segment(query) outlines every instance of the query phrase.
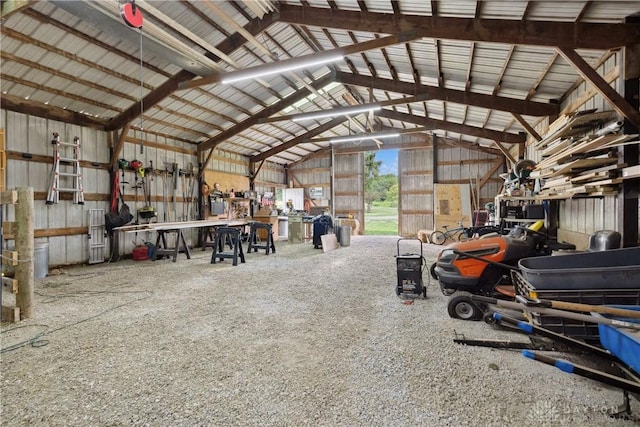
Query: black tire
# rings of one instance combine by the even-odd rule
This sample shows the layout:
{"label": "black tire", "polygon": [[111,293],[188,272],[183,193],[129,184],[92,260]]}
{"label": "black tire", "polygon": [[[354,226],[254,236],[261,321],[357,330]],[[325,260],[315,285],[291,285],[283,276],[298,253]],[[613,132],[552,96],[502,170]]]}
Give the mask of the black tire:
{"label": "black tire", "polygon": [[431,277],[435,280],[438,280],[438,277],[436,273],[435,268],[437,265],[437,263],[433,263],[430,268],[430,273]]}
{"label": "black tire", "polygon": [[467,234],[463,231],[461,231],[454,236],[454,240],[461,242],[467,241],[471,239],[466,235]]}
{"label": "black tire", "polygon": [[431,244],[442,245],[447,241],[446,237],[444,233],[440,231],[435,231],[431,234],[430,239]]}
{"label": "black tire", "polygon": [[490,311],[483,314],[483,321],[488,324],[491,325],[495,325],[497,322],[495,318],[493,316],[493,312],[490,312]]}
{"label": "black tire", "polygon": [[447,310],[450,317],[463,320],[478,320],[482,318],[484,312],[472,301],[470,292],[458,291],[451,295],[447,306]]}

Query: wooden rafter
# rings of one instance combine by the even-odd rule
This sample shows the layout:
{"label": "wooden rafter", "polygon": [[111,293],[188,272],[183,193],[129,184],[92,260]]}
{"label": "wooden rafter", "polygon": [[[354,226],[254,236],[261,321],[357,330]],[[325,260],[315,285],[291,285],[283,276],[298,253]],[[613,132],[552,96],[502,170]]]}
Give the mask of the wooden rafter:
{"label": "wooden rafter", "polygon": [[473,63],[475,47],[475,42],[471,42],[469,52],[469,58],[467,68],[467,74],[465,86],[465,91],[470,91],[471,88],[472,72]]}
{"label": "wooden rafter", "polygon": [[341,10],[335,11],[330,9],[282,4],[279,11],[279,21],[294,24],[356,31],[371,32],[373,28],[376,33],[395,34],[405,31],[416,31],[421,37],[443,39],[476,41],[522,45],[561,46],[589,49],[607,49],[626,45],[640,39],[640,25],[636,24],[574,23],[550,21],[524,21],[493,19],[481,19],[410,15],[405,14],[389,19],[389,14],[370,12]]}
{"label": "wooden rafter", "polygon": [[294,146],[305,142],[317,135],[327,131],[339,125],[348,119],[344,117],[337,117],[326,123],[315,128],[308,132],[282,144],[274,147],[271,149],[249,158],[251,162],[257,162],[268,158],[284,151]]}
{"label": "wooden rafter", "polygon": [[431,99],[447,100],[449,102],[464,104],[503,111],[516,112],[520,114],[535,116],[545,116],[559,113],[559,105],[530,101],[526,101],[510,98],[478,93],[467,92],[444,88],[415,84],[387,79],[359,76],[338,71],[335,75],[335,81],[345,84],[366,87],[373,87],[380,90],[408,94],[421,97],[420,101]]}
{"label": "wooden rafter", "polygon": [[70,123],[91,128],[99,129],[103,130],[108,122],[104,119],[88,116],[88,115],[49,105],[24,99],[24,97],[18,97],[7,94],[3,94],[0,98],[0,108],[25,114],[42,117],[46,117],[51,120],[56,120],[61,122]]}
{"label": "wooden rafter", "polygon": [[131,107],[110,121],[107,130],[114,130],[118,129],[128,122],[139,116],[142,112],[141,108],[149,109],[160,102],[176,90],[177,90],[179,83],[192,79],[195,75],[189,71],[183,70],[175,75],[164,82],[164,83],[144,97],[142,105],[138,102],[133,103]]}
{"label": "wooden rafter", "polygon": [[[258,123],[260,119],[268,117],[308,96],[312,92],[304,88],[286,98],[270,106],[251,116],[246,120],[230,128],[202,143],[198,147],[198,151],[202,151],[214,148],[218,144],[236,134],[241,132]],[[331,76],[326,76],[313,83],[314,88],[319,88],[323,87],[331,81]]]}
{"label": "wooden rafter", "polygon": [[455,123],[434,119],[385,110],[374,113],[379,116],[386,118],[415,124],[419,126],[424,126],[431,129],[448,131],[487,139],[503,141],[509,143],[523,143],[525,140],[524,135],[504,132]]}
{"label": "wooden rafter", "polygon": [[[326,51],[270,63],[250,68],[242,71],[243,72],[249,71],[258,72],[278,69],[283,66],[294,66],[310,60],[318,60],[321,56],[328,58],[337,55],[347,55],[359,53],[365,51],[379,49],[383,47],[418,39],[414,32],[412,33],[405,33],[384,37]],[[204,77],[187,82],[183,82],[180,86],[181,89],[185,89],[200,86],[219,83],[227,76],[232,76],[238,73],[233,71],[226,73],[216,73],[210,76]]]}
{"label": "wooden rafter", "polygon": [[630,121],[636,128],[640,128],[640,113],[634,108],[604,80],[602,76],[585,61],[575,50],[564,47],[557,47],[558,51],[568,63],[572,65],[583,78],[591,83],[604,98],[611,104],[613,108]]}

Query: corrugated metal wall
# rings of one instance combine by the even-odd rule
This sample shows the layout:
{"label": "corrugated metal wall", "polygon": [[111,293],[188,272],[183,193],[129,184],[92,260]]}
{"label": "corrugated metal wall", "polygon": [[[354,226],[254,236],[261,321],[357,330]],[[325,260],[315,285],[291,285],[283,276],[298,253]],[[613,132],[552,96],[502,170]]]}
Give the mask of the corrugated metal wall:
{"label": "corrugated metal wall", "polygon": [[[469,184],[475,192],[475,188],[479,187],[479,205],[482,209],[486,203],[493,202],[496,196],[501,191],[504,181],[499,175],[504,171],[504,157],[491,154],[458,146],[459,147],[444,147],[438,148],[437,167],[437,182],[441,184]],[[484,186],[479,186],[484,180]],[[478,199],[477,194],[474,199]]]}
{"label": "corrugated metal wall", "polygon": [[[617,217],[617,198],[613,196],[560,200],[558,202],[558,236],[579,244],[578,240],[584,241],[594,231],[607,229],[618,230]],[[590,83],[582,81],[563,102],[561,108],[563,113],[570,113],[576,111],[584,111],[592,109],[599,111],[608,111],[613,110],[612,106],[598,93]],[[622,53],[618,52],[610,57],[597,69],[599,74],[609,81],[614,89],[620,93],[622,89],[622,82],[620,66]],[[549,120],[546,118],[535,125],[536,130],[543,136],[549,126]],[[541,160],[540,153],[529,146],[527,152],[527,157],[537,162]]]}
{"label": "corrugated metal wall", "polygon": [[282,165],[271,162],[265,162],[259,171],[255,178],[255,190],[259,195],[263,195],[266,192],[272,192],[275,194],[276,188],[281,188],[285,186],[285,171]]}
{"label": "corrugated metal wall", "polygon": [[[39,230],[51,230],[69,228],[88,227],[88,209],[107,209],[110,190],[110,179],[107,170],[94,168],[83,168],[83,184],[85,196],[90,199],[89,195],[104,196],[101,201],[86,200],[84,205],[76,205],[69,201],[61,201],[56,205],[46,205],[46,200],[52,163],[41,161],[37,156],[53,156],[52,133],[59,132],[62,141],[72,142],[74,137],[79,136],[81,143],[81,159],[105,164],[109,158],[109,150],[106,133],[23,114],[2,110],[0,127],[4,128],[6,133],[7,167],[7,177],[6,188],[32,187],[35,195],[34,208],[34,229]],[[36,243],[49,243],[49,263],[53,265],[80,263],[88,261],[88,242],[87,233],[74,235],[44,238],[37,238]],[[13,206],[7,206],[7,216],[4,220],[15,221]],[[8,245],[13,246],[12,240]]]}
{"label": "corrugated metal wall", "polygon": [[360,222],[360,231],[366,234],[364,218],[364,153],[353,153],[351,154],[334,154],[333,159],[333,187],[334,212],[335,216],[346,216],[350,214]]}
{"label": "corrugated metal wall", "polygon": [[[111,178],[106,166],[110,160],[109,134],[103,131],[80,127],[14,112],[1,110],[0,127],[5,129],[7,157],[7,177],[6,188],[33,187],[35,195],[35,230],[47,230],[48,234],[70,234],[65,236],[53,236],[37,238],[35,243],[49,243],[49,265],[62,265],[88,262],[89,241],[83,228],[88,227],[89,209],[103,209],[108,213],[111,188]],[[128,134],[119,157],[128,161],[140,160],[146,168],[154,167],[155,173],[147,173],[145,179],[149,183],[151,203],[155,208],[158,222],[197,219],[197,201],[190,206],[182,200],[192,195],[197,199],[200,187],[195,180],[184,174],[197,167],[198,161],[195,145],[154,135],[148,135],[133,131]],[[91,163],[92,167],[82,167],[85,205],[77,205],[65,199],[54,205],[45,204],[52,164],[53,146],[51,142],[53,132],[59,132],[62,141],[71,142],[75,136],[80,137],[81,145],[80,160]],[[208,169],[246,177],[249,173],[249,160],[245,157],[224,151],[216,150],[211,159]],[[267,161],[256,178],[256,190],[260,194],[285,185],[284,167]],[[118,174],[126,201],[133,215],[146,204],[142,188],[135,189],[137,175],[131,170],[125,170],[124,176]],[[119,241],[121,254],[130,253],[136,242],[155,241],[155,233],[142,232],[133,234],[121,234]],[[175,163],[181,171],[176,189],[170,171]],[[195,244],[197,240],[197,230],[190,230],[185,236],[189,243]],[[8,206],[5,220],[14,221],[13,207]],[[178,198],[174,204],[171,198],[174,194]],[[141,139],[144,139],[144,147],[141,153]],[[109,255],[108,246],[104,254]]]}
{"label": "corrugated metal wall", "polygon": [[[88,227],[89,209],[103,209],[108,212],[111,187],[111,177],[106,167],[110,159],[109,134],[105,132],[18,113],[2,110],[0,127],[4,128],[6,133],[7,165],[7,188],[33,187],[35,196],[34,229],[41,234],[70,234],[37,238],[35,243],[49,243],[49,265],[82,264],[88,260],[89,241],[86,232],[81,229]],[[92,166],[82,168],[85,205],[77,205],[67,200],[62,200],[57,204],[47,205],[45,200],[48,189],[54,148],[51,142],[53,132],[58,132],[62,142],[71,142],[76,135],[80,138],[81,145],[80,160],[90,162]],[[145,167],[150,167],[152,161],[154,169],[164,170],[164,163],[177,163],[181,169],[187,169],[189,165],[197,165],[194,146],[181,142],[145,136],[145,146],[142,154],[137,139],[143,135],[132,134],[125,142],[120,158],[130,161],[136,159],[142,161]],[[158,219],[162,222],[164,215],[162,174],[147,174],[152,202],[158,213]],[[134,199],[135,172],[126,170],[124,178],[124,191],[126,200],[134,216],[137,209],[145,205],[142,189],[138,189],[138,201]],[[151,233],[139,233],[135,235],[122,235],[120,253],[129,253],[133,247],[132,239],[141,244],[144,240],[153,240],[155,236]],[[7,207],[7,220],[14,221],[13,207]],[[174,148],[170,151],[158,148],[158,144],[168,144]],[[182,215],[183,203],[177,203],[178,215]],[[182,179],[176,195],[182,197]],[[108,255],[108,247],[104,254]]]}
{"label": "corrugated metal wall", "polygon": [[415,237],[418,230],[425,229],[431,230],[434,226],[433,217],[434,213],[433,204],[433,152],[432,148],[421,149],[399,150],[398,155],[399,209],[399,235],[405,237]]}
{"label": "corrugated metal wall", "polygon": [[[327,206],[331,207],[331,154],[328,152],[322,155],[313,157],[295,165],[288,170],[288,179],[290,184],[296,188],[304,188],[305,192],[305,199],[310,200],[310,206]],[[315,196],[312,199],[309,190],[311,188],[322,188],[322,197]]]}

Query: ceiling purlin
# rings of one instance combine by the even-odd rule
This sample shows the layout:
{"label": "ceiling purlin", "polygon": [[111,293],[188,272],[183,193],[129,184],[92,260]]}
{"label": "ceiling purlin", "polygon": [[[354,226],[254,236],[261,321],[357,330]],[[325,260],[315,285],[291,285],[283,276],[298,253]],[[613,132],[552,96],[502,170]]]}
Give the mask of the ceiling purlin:
{"label": "ceiling purlin", "polygon": [[[96,69],[106,74],[123,80],[138,86],[140,85],[140,80],[134,77],[115,71],[111,68],[102,66],[56,47],[18,32],[5,26],[0,26],[0,33],[10,37],[22,43],[33,45],[50,52],[61,56],[67,59],[71,62],[77,62],[92,69]],[[151,90],[154,88],[146,82],[143,86],[147,89]]]}
{"label": "ceiling purlin", "polygon": [[[441,62],[440,43],[440,39],[434,39],[434,63],[436,71],[436,77],[439,87],[442,87],[444,84],[444,77],[442,71]],[[431,2],[431,15],[434,17],[438,15],[437,1],[433,0]],[[416,83],[420,81],[416,77],[416,73],[415,68],[412,63],[412,67],[414,71],[414,79]],[[446,118],[446,106],[443,101],[443,110],[445,113],[445,120]],[[411,56],[408,43],[407,48],[411,59]]]}
{"label": "ceiling purlin", "polygon": [[[27,9],[23,13],[27,16],[44,24],[52,25],[66,33],[71,34],[87,42],[102,48],[133,63],[138,64],[140,63],[140,57],[132,55],[115,48],[108,44],[103,42],[98,39],[80,31],[75,28],[62,23],[54,19],[50,15],[45,15],[38,11],[33,9]],[[166,77],[170,77],[171,74],[143,60],[143,67]]]}
{"label": "ceiling purlin", "polygon": [[533,1],[528,1],[522,14],[521,19],[522,21],[526,20],[531,9],[532,5],[535,2]]}
{"label": "ceiling purlin", "polygon": [[[508,53],[503,63],[501,70],[498,75],[492,93],[493,96],[497,96],[498,93],[502,85],[502,80],[507,69],[516,46],[512,45],[510,48]],[[487,125],[493,111],[489,110],[486,115],[485,119],[483,123],[483,127]],[[512,110],[511,113],[515,113]],[[528,2],[527,8],[529,4]]]}
{"label": "ceiling purlin", "polygon": [[[471,41],[470,46],[469,53],[469,57],[467,69],[467,76],[465,86],[465,91],[470,91],[471,87],[472,76],[472,72],[475,50],[476,45],[475,41]],[[482,7],[482,2],[477,0],[475,10],[474,19],[480,19]],[[466,115],[466,107],[465,109],[465,117]]]}
{"label": "ceiling purlin", "polygon": [[333,119],[313,129],[306,133],[271,149],[254,156],[250,157],[250,162],[254,163],[268,158],[274,155],[282,152],[294,146],[307,141],[308,140],[339,125],[348,119],[343,116],[333,118]]}
{"label": "ceiling purlin", "polygon": [[[195,75],[187,71],[182,71],[169,79],[162,85],[157,88],[152,90],[144,99],[142,104],[148,109],[176,91],[180,83],[193,79]],[[135,103],[126,111],[118,117],[114,118],[111,122],[108,130],[114,130],[118,129],[131,120],[140,115],[140,103]],[[238,48],[243,46],[245,39],[234,33],[216,46],[216,50],[229,54]],[[274,22],[271,16],[265,16],[265,22],[255,22],[260,20],[254,20],[245,26],[245,29],[250,32],[258,32],[264,30]],[[212,21],[207,20],[208,24]]]}
{"label": "ceiling purlin", "polygon": [[84,126],[95,129],[104,129],[107,123],[105,119],[98,118],[77,112],[64,109],[63,108],[26,100],[22,97],[18,97],[4,93],[0,99],[0,107],[4,109],[20,113],[41,117],[46,117],[51,120],[56,120],[62,122],[72,123],[80,126]]}
{"label": "ceiling purlin", "polygon": [[177,90],[179,83],[192,79],[195,75],[188,71],[182,70],[146,95],[143,99],[142,103],[138,102],[132,104],[128,109],[112,119],[105,130],[110,131],[116,130],[122,128],[125,124],[138,117],[142,112],[142,107],[149,110]]}
{"label": "ceiling purlin", "polygon": [[515,134],[493,130],[483,127],[477,127],[455,123],[424,117],[389,111],[390,110],[382,110],[375,113],[380,116],[408,122],[421,126],[431,127],[434,129],[453,132],[487,139],[503,141],[509,143],[520,143],[524,142],[524,136],[520,134]]}
{"label": "ceiling purlin", "polygon": [[394,81],[389,79],[375,78],[364,76],[358,76],[343,72],[336,72],[335,81],[345,84],[367,87],[371,86],[377,89],[423,97],[421,100],[428,99],[444,99],[451,102],[510,112],[514,111],[521,114],[536,116],[545,116],[559,113],[559,106],[555,104],[550,104],[532,101],[527,101],[494,95],[467,92],[433,86],[419,85],[406,82]]}
{"label": "ceiling purlin", "polygon": [[[138,102],[138,98],[126,93],[119,91],[115,91],[94,81],[83,79],[78,77],[44,65],[43,64],[25,59],[4,51],[0,51],[0,58],[5,61],[15,62],[30,68],[44,72],[72,82],[78,83],[97,90],[115,95],[120,98],[126,99],[132,102]],[[22,81],[22,79],[13,78],[18,81]]]}
{"label": "ceiling purlin", "polygon": [[215,129],[220,132],[225,129],[217,125],[213,125],[210,123],[201,119],[197,118],[187,114],[181,113],[172,108],[166,107],[158,104],[153,107],[154,108],[167,113],[174,116],[181,118],[188,121],[192,121],[206,127],[211,127]]}
{"label": "ceiling purlin", "polygon": [[[546,76],[555,62],[559,54],[555,50],[550,59],[545,66],[530,89],[525,97],[525,100],[530,100],[535,94],[539,86]],[[515,122],[516,120],[514,116],[505,126],[504,129],[505,131],[511,127]]]}
{"label": "ceiling purlin", "polygon": [[279,14],[279,21],[293,24],[386,34],[396,34],[407,31],[416,31],[420,37],[425,38],[477,41],[510,44],[549,46],[565,46],[580,49],[607,49],[626,45],[640,39],[640,24],[579,23],[554,21],[527,21],[492,19],[459,18],[435,16],[399,15],[390,20],[388,14],[373,12],[338,10],[281,4]]}
{"label": "ceiling purlin", "polygon": [[18,84],[37,90],[45,91],[56,96],[62,97],[98,107],[102,109],[114,111],[118,113],[122,111],[122,109],[103,102],[96,101],[90,98],[78,95],[38,83],[36,83],[15,77],[4,73],[2,76],[3,79]]}
{"label": "ceiling purlin", "polygon": [[[256,114],[252,115],[247,119],[235,125],[221,133],[200,144],[198,147],[199,152],[213,148],[220,143],[238,133],[241,132],[258,123],[261,118],[266,118],[303,99],[312,92],[307,88],[303,88],[289,96],[265,108]],[[331,75],[328,75],[312,83],[316,89],[323,87],[331,81]]]}
{"label": "ceiling purlin", "polygon": [[589,1],[586,1],[578,15],[576,17],[575,21],[578,22],[582,21],[582,20],[592,5],[592,1],[591,0],[587,0]]}
{"label": "ceiling purlin", "polygon": [[[327,29],[323,28],[322,31],[325,36],[334,48],[335,49],[339,48],[338,44],[335,40],[332,35]],[[344,61],[347,65],[350,70],[355,74],[359,74],[359,72],[357,68],[354,64],[352,60],[347,57],[344,57]]]}

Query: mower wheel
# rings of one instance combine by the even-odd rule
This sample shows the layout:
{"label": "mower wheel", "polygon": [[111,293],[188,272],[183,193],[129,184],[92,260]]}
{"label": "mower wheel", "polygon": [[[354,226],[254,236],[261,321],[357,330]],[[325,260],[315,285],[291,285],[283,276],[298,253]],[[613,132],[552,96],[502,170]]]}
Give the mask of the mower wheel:
{"label": "mower wheel", "polygon": [[448,313],[450,317],[463,320],[478,320],[482,318],[484,312],[471,300],[471,293],[464,291],[457,291],[451,295],[447,307]]}
{"label": "mower wheel", "polygon": [[438,277],[436,273],[435,269],[437,265],[437,263],[433,263],[430,267],[430,274],[431,276],[434,280],[438,280]]}

